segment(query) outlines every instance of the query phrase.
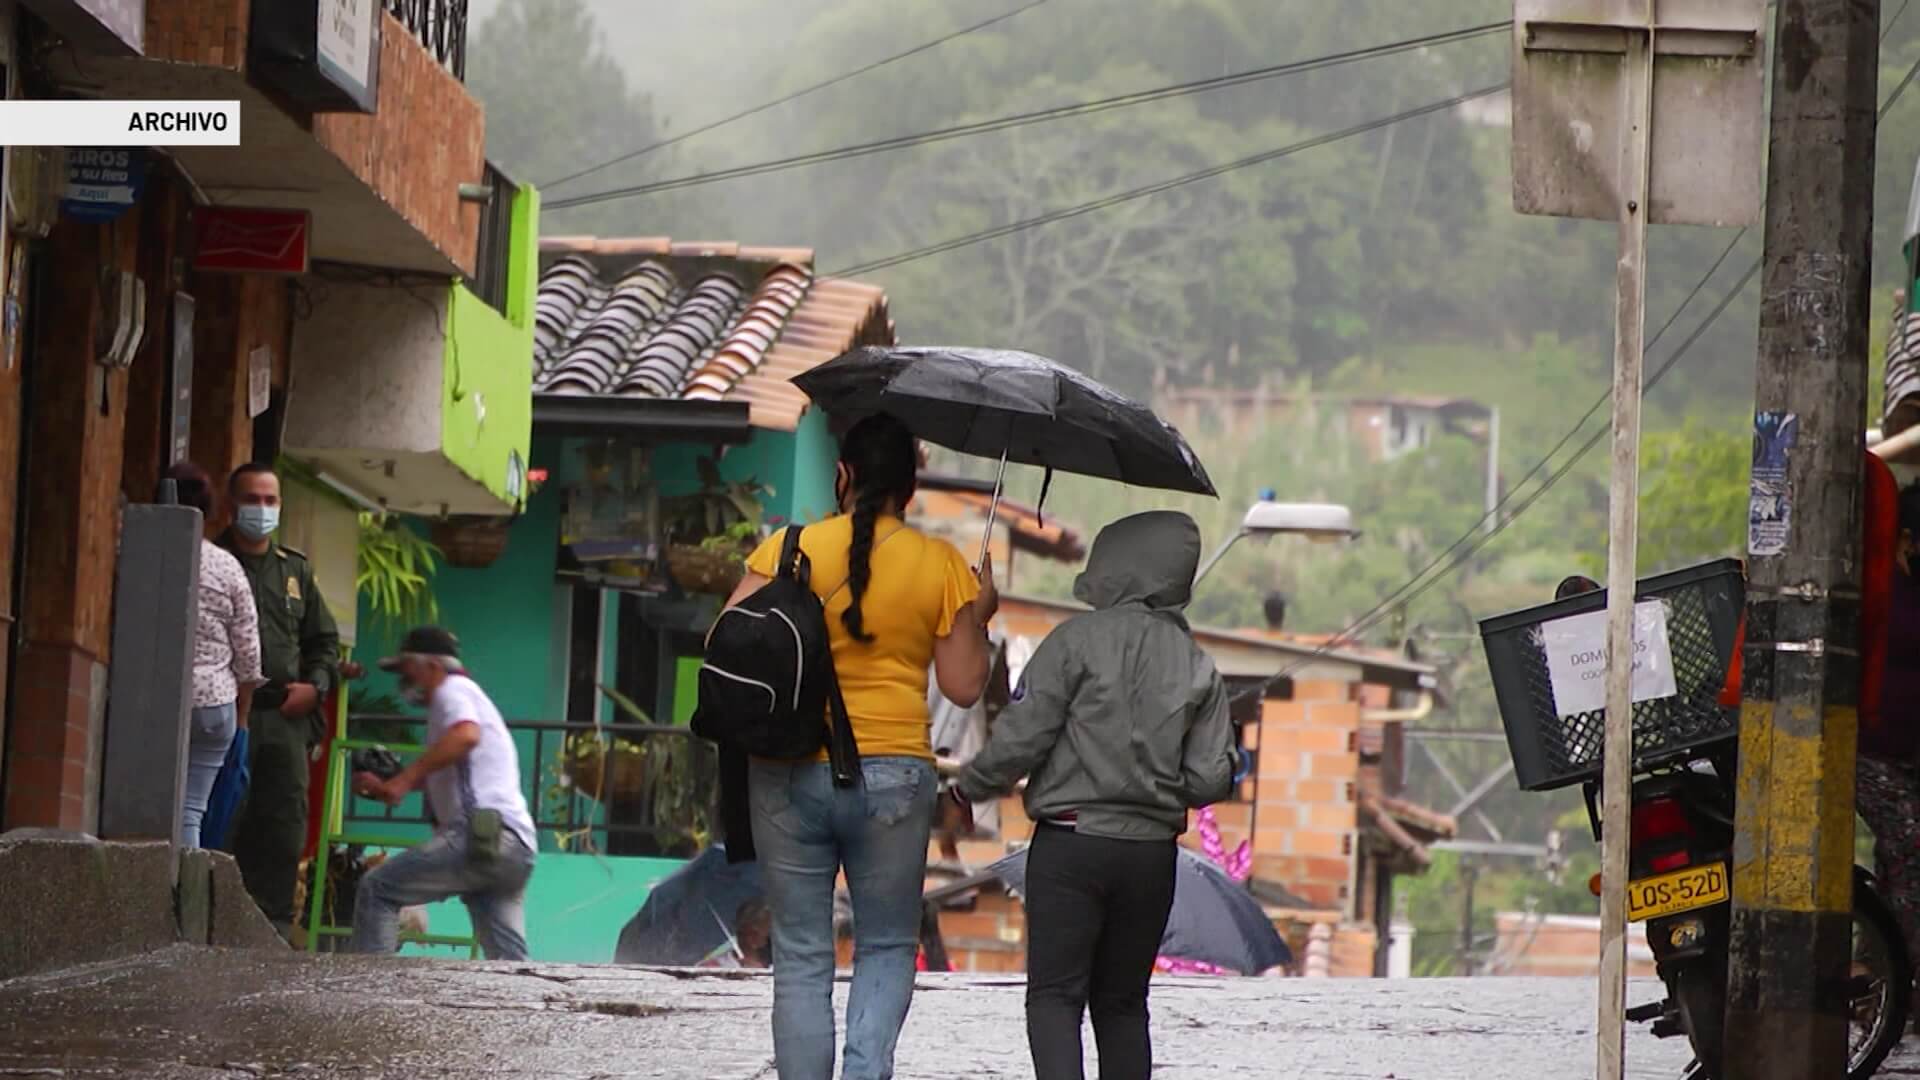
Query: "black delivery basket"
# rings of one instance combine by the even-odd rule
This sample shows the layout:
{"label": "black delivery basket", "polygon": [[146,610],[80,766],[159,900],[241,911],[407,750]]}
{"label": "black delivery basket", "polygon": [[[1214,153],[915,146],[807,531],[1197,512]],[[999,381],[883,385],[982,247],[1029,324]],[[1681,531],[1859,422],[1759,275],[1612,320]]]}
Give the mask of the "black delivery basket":
{"label": "black delivery basket", "polygon": [[[1676,694],[1635,703],[1633,710],[1633,759],[1636,772],[1691,758],[1700,748],[1737,737],[1739,711],[1719,701],[1734,650],[1744,603],[1744,575],[1738,560],[1722,560],[1638,581],[1636,601],[1659,601],[1663,610]],[[1604,758],[1604,707],[1563,714],[1557,703],[1543,627],[1558,620],[1606,610],[1605,590],[1484,620],[1480,625],[1490,673],[1520,788],[1541,792],[1599,778]],[[1588,679],[1605,665],[1589,665]],[[1593,700],[1597,686],[1577,703]]]}

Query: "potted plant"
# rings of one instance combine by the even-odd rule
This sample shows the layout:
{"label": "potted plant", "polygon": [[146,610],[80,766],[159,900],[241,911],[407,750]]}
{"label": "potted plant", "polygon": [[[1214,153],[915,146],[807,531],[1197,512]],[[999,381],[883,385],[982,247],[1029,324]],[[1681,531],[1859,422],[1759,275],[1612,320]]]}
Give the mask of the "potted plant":
{"label": "potted plant", "polygon": [[[554,754],[544,797],[558,804],[577,794],[603,806],[611,816],[647,826],[661,854],[685,858],[711,842],[714,778],[707,764],[708,748],[689,737],[662,734],[638,742],[602,731],[572,734]],[[629,722],[651,724],[651,719],[633,701],[604,685],[598,689],[617,704]],[[556,837],[563,849],[577,836],[591,836],[591,828]]]}
{"label": "potted plant", "polygon": [[443,555],[438,547],[406,526],[396,515],[365,513],[359,515],[356,588],[367,600],[376,621],[398,628],[438,621],[438,606],[431,582]]}
{"label": "potted plant", "polygon": [[443,553],[448,564],[458,568],[479,569],[492,565],[505,550],[514,518],[473,515],[459,515],[435,521],[432,527],[432,540]]}

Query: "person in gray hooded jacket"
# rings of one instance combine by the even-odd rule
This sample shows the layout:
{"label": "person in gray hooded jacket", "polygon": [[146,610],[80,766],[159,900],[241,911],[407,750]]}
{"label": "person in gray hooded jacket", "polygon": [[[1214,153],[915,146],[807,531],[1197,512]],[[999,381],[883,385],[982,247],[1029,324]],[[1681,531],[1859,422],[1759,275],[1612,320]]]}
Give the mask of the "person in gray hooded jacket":
{"label": "person in gray hooded jacket", "polygon": [[1178,836],[1185,831],[1190,810],[1228,797],[1238,752],[1223,682],[1182,616],[1201,557],[1198,527],[1184,513],[1150,512],[1121,520],[1101,531],[1074,593],[1094,610],[1058,626],[1036,652],[982,752],[963,768],[956,786],[957,797],[973,803],[1007,793],[1026,776],[1025,806],[1036,826],[1026,872],[1029,937],[1027,1027],[1038,1080],[1080,1080],[1083,1076],[1081,1022],[1091,1012],[1102,1080],[1143,1080],[1152,1072],[1147,1000],[1153,965],[1173,902]]}

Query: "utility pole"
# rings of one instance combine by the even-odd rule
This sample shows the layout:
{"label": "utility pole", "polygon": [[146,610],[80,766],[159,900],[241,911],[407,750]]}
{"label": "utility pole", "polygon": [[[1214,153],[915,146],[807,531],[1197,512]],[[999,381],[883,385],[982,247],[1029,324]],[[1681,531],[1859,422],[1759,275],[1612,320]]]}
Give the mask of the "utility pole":
{"label": "utility pole", "polygon": [[[1749,225],[1759,216],[1764,61],[1761,0],[1515,0],[1512,167],[1518,212],[1609,221],[1618,227],[1605,637],[1584,646],[1607,657],[1604,682],[1601,933],[1596,1017],[1595,1080],[1619,1080],[1624,1074],[1628,849],[1635,704],[1663,692],[1635,677],[1638,460],[1641,409],[1647,228],[1654,224]],[[1555,695],[1557,717],[1569,715]]]}
{"label": "utility pole", "polygon": [[1823,1080],[1843,1074],[1847,1045],[1845,986],[1850,960],[1854,778],[1858,688],[1859,547],[1867,369],[1879,0],[1778,0],[1770,141],[1752,493],[1728,1013],[1723,1074],[1747,1080]]}

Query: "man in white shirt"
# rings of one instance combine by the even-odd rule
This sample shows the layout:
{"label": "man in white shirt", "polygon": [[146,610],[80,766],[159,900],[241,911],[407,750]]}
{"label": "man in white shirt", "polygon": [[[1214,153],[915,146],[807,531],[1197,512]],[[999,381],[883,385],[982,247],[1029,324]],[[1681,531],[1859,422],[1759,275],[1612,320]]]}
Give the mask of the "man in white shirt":
{"label": "man in white shirt", "polygon": [[537,850],[535,832],[523,792],[516,744],[496,707],[465,672],[454,635],[438,627],[420,627],[406,634],[398,655],[380,661],[381,669],[399,674],[403,691],[414,704],[429,708],[425,753],[390,780],[362,772],[354,777],[354,789],[360,795],[396,805],[422,785],[437,828],[433,839],[387,860],[364,876],[357,893],[352,951],[390,954],[397,949],[400,909],[459,896],[469,910],[476,938],[489,959],[526,960],[523,899]]}

